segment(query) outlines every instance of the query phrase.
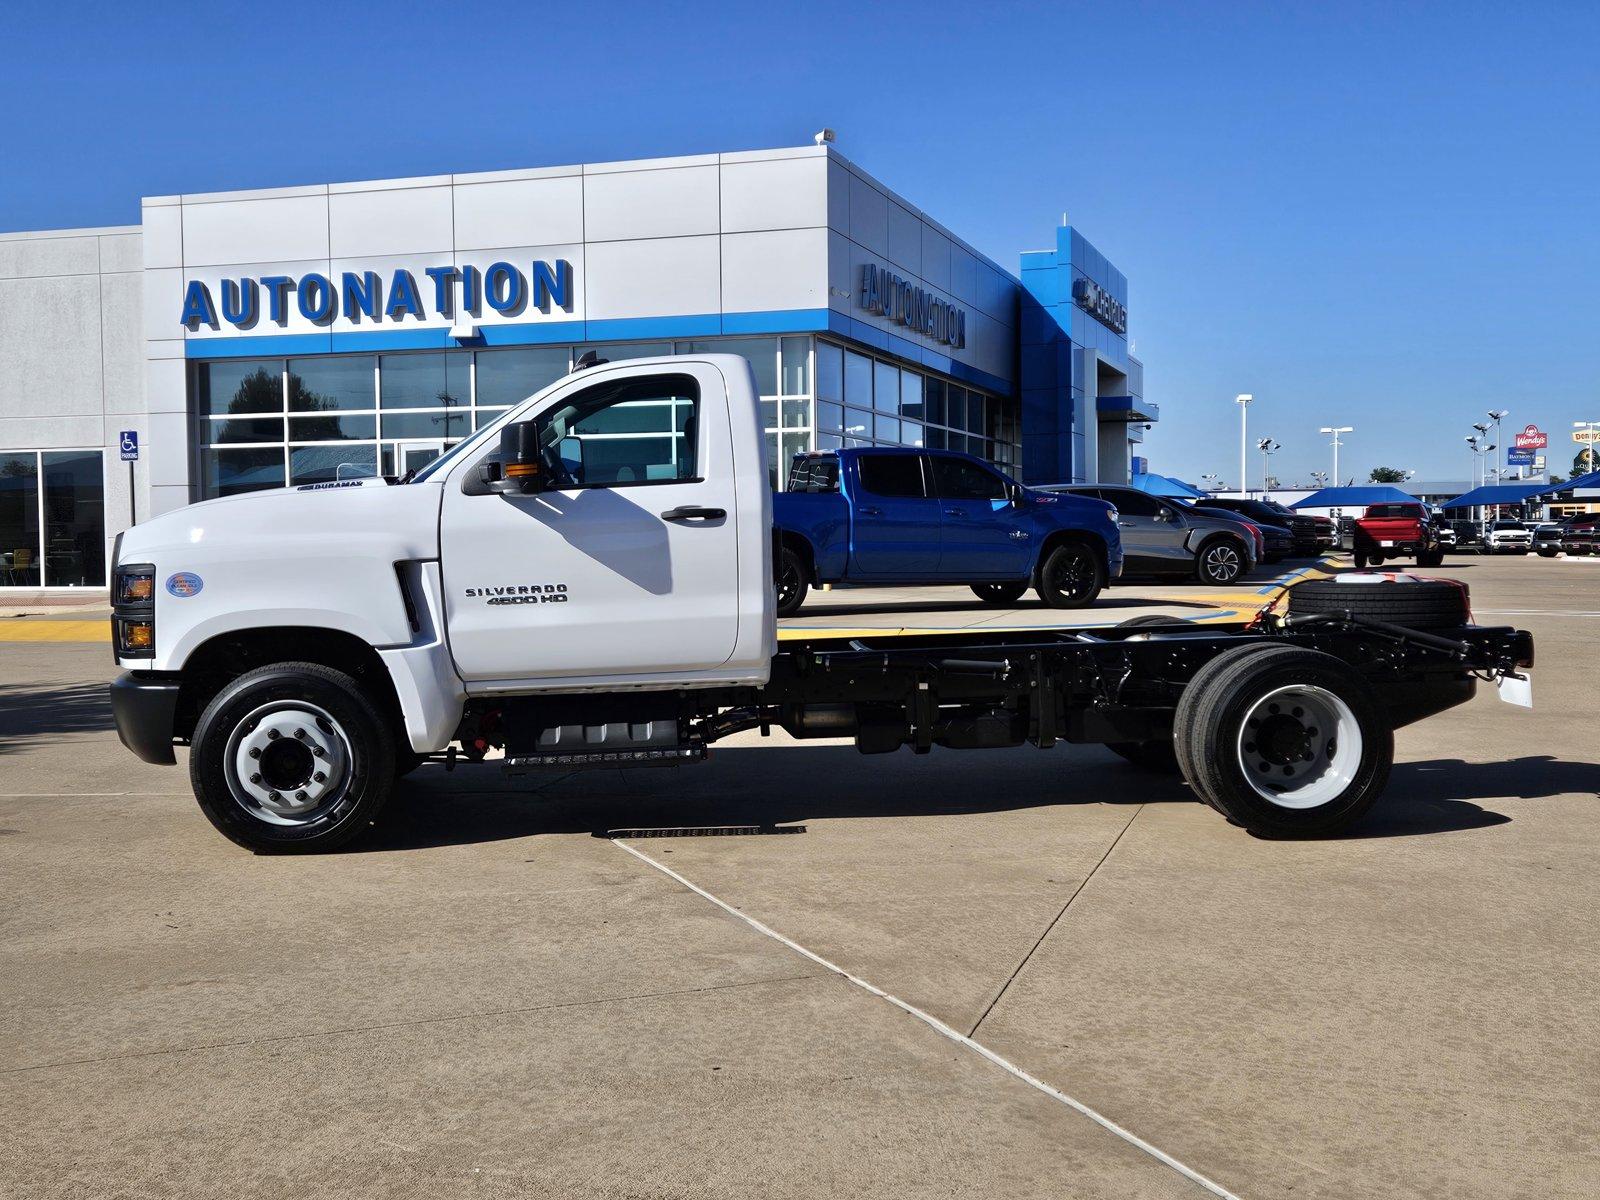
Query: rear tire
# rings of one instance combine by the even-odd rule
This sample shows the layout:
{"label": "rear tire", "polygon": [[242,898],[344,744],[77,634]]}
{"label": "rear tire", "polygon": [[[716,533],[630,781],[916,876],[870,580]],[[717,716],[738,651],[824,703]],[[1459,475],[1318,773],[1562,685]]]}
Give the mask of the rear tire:
{"label": "rear tire", "polygon": [[1020,598],[1029,588],[1026,582],[1019,583],[981,583],[971,585],[971,590],[983,603],[1000,606],[1010,605]]}
{"label": "rear tire", "polygon": [[776,569],[776,612],[778,617],[789,617],[799,612],[807,596],[810,584],[805,562],[796,550],[784,545],[780,551]]}
{"label": "rear tire", "polygon": [[351,676],[316,663],[293,662],[264,666],[234,679],[215,696],[197,721],[190,758],[191,782],[201,809],[216,828],[235,843],[260,853],[306,853],[333,850],[361,834],[376,817],[391,793],[396,763],[395,735],[388,718]]}
{"label": "rear tire", "polygon": [[1427,569],[1433,569],[1441,566],[1444,559],[1444,552],[1440,550],[1418,553],[1417,562],[1419,567]]}
{"label": "rear tire", "polygon": [[1040,568],[1037,592],[1046,605],[1053,608],[1079,608],[1091,605],[1104,586],[1105,570],[1100,557],[1091,546],[1083,542],[1061,542],[1049,552]]}
{"label": "rear tire", "polygon": [[1354,554],[1354,564],[1357,569],[1362,570],[1366,569],[1368,565],[1368,556],[1363,552],[1357,550]]}
{"label": "rear tire", "polygon": [[1246,570],[1247,554],[1244,544],[1236,538],[1226,535],[1212,539],[1203,546],[1196,560],[1196,571],[1199,582],[1212,586],[1228,586],[1242,578]]}
{"label": "rear tire", "polygon": [[1331,655],[1290,646],[1259,648],[1197,676],[1186,691],[1197,690],[1185,739],[1192,786],[1214,807],[1259,837],[1329,837],[1347,829],[1366,813],[1386,786],[1393,756],[1393,735],[1366,681],[1352,667]]}

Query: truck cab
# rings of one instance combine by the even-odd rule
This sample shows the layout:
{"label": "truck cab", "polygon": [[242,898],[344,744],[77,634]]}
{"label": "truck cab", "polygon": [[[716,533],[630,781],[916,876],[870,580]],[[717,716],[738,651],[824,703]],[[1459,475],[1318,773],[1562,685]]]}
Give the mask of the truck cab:
{"label": "truck cab", "polygon": [[1420,567],[1438,567],[1443,562],[1444,550],[1432,514],[1427,505],[1420,502],[1381,503],[1369,506],[1361,516],[1351,523],[1344,547],[1352,552],[1358,568],[1381,565],[1386,560],[1405,557],[1414,558]]}
{"label": "truck cab", "polygon": [[1122,549],[1114,506],[1101,500],[1028,489],[976,457],[950,451],[881,447],[853,448],[796,455],[785,490],[774,498],[778,546],[778,614],[785,617],[799,610],[811,585],[902,585],[965,584],[987,603],[1012,603],[1031,587],[1052,607],[1078,607],[1092,603],[1106,582],[1121,573]]}

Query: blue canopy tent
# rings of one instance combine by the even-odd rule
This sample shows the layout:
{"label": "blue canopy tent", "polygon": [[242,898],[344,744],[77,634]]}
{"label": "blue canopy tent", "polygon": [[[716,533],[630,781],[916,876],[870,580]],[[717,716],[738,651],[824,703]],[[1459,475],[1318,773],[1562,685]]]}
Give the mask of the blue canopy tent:
{"label": "blue canopy tent", "polygon": [[1563,492],[1576,489],[1591,489],[1600,488],[1600,469],[1574,478],[1560,484],[1551,485],[1547,488],[1551,492]]}
{"label": "blue canopy tent", "polygon": [[1418,503],[1417,497],[1386,484],[1324,488],[1290,505],[1291,509],[1341,507],[1363,507],[1376,504],[1393,503]]}
{"label": "blue canopy tent", "polygon": [[1205,497],[1205,493],[1182,481],[1158,474],[1145,473],[1132,475],[1131,486],[1147,493],[1165,498],[1193,499]]}
{"label": "blue canopy tent", "polygon": [[1452,500],[1442,502],[1439,507],[1445,509],[1456,509],[1482,506],[1511,505],[1520,505],[1535,496],[1560,490],[1568,485],[1553,485],[1547,482],[1533,483],[1505,483],[1480,486]]}

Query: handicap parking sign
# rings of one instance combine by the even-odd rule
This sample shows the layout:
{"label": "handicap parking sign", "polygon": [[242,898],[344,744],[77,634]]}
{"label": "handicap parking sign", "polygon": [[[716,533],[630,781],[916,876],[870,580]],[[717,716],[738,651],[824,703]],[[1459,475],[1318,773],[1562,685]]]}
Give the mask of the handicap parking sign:
{"label": "handicap parking sign", "polygon": [[120,432],[120,455],[122,460],[130,462],[135,461],[139,458],[139,449],[138,432],[134,430],[125,430]]}

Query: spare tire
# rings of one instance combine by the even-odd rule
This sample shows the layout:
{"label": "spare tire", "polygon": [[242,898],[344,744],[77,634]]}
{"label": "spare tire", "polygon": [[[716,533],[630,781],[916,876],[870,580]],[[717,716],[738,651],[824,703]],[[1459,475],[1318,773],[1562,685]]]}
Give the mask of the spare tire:
{"label": "spare tire", "polygon": [[1415,629],[1457,628],[1469,622],[1469,599],[1466,585],[1450,580],[1424,578],[1398,573],[1373,573],[1349,572],[1326,580],[1309,580],[1288,589],[1288,613],[1292,616],[1347,610],[1354,614]]}

